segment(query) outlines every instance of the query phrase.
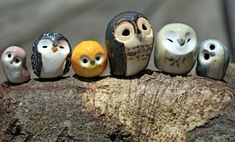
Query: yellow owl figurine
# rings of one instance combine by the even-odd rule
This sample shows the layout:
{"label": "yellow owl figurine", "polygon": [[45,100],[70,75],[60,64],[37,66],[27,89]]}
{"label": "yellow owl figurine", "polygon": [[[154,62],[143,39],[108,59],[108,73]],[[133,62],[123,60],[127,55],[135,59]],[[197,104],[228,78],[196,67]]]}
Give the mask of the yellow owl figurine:
{"label": "yellow owl figurine", "polygon": [[89,78],[99,76],[105,69],[107,65],[107,54],[106,52],[98,42],[89,40],[87,41],[83,41],[81,42],[74,48],[71,59],[73,69],[78,76],[83,77]]}

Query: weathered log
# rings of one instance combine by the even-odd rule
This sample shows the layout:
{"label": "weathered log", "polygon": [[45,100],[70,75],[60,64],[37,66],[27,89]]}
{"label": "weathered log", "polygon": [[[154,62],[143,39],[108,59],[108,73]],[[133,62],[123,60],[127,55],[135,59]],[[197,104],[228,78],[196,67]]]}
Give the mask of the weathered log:
{"label": "weathered log", "polygon": [[110,77],[102,78],[90,81],[73,77],[64,78],[59,80],[49,81],[32,80],[25,84],[12,86],[5,83],[0,86],[0,141],[50,141],[54,142],[73,141],[92,141],[96,142],[103,141],[107,142],[114,141],[191,141],[201,140],[210,141],[230,141],[235,140],[235,119],[234,92],[233,85],[230,85],[235,81],[229,76],[234,73],[229,68],[227,78],[229,83],[226,83],[192,75],[186,76],[171,76],[156,72],[149,72],[136,78],[122,79],[118,79]]}
{"label": "weathered log", "polygon": [[[188,139],[188,141],[202,141],[221,142],[230,142],[235,141],[235,99],[234,96],[230,106],[224,111],[219,115],[213,118],[204,125],[203,125],[192,130],[187,133]],[[228,67],[227,73],[225,77],[225,80],[228,84],[234,91],[235,85],[235,66],[234,64],[230,64],[229,69]]]}

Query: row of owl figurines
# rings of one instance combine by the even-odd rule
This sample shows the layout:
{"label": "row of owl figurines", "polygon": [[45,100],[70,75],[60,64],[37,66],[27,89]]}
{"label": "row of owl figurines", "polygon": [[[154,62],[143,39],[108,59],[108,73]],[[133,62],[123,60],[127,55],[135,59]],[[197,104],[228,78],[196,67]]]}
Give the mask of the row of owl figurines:
{"label": "row of owl figurines", "polygon": [[[48,79],[61,77],[69,71],[71,64],[73,69],[78,76],[88,78],[99,76],[106,68],[108,58],[110,65],[110,72],[112,76],[121,77],[133,76],[141,72],[147,67],[153,47],[154,49],[154,63],[157,68],[166,73],[180,75],[188,74],[192,69],[197,61],[196,71],[197,75],[208,77],[217,80],[222,80],[226,72],[229,62],[230,55],[227,47],[221,41],[210,39],[206,40],[199,45],[197,45],[197,36],[193,28],[185,24],[179,23],[171,23],[166,25],[160,30],[156,36],[154,45],[154,34],[153,29],[149,21],[143,14],[137,12],[129,11],[127,12],[123,12],[115,16],[108,24],[105,37],[106,51],[97,41],[83,41],[80,43],[72,50],[71,46],[67,38],[58,33],[50,32],[44,34],[37,38],[33,45],[31,59],[33,72],[40,78]],[[8,80],[13,83],[21,83],[30,79],[30,73],[26,65],[26,53],[22,48],[15,46],[11,46],[4,51],[1,57],[4,73]]]}

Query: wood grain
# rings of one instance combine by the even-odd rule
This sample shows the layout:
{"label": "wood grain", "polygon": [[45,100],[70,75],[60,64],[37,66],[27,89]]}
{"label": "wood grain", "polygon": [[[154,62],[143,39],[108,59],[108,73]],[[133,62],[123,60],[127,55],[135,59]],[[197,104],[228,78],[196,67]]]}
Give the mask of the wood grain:
{"label": "wood grain", "polygon": [[61,141],[65,140],[72,141],[103,141],[107,142],[116,141],[144,141],[148,142],[157,141],[175,141],[212,140],[226,141],[229,137],[233,142],[235,129],[234,125],[235,121],[234,96],[234,90],[231,84],[192,75],[188,76],[171,76],[156,72],[148,72],[134,78],[120,79],[109,77],[90,80],[75,77],[64,78],[57,80],[44,81],[40,80],[31,80],[30,82],[20,85],[12,86],[8,84],[1,84],[0,89],[0,140],[4,141]]}

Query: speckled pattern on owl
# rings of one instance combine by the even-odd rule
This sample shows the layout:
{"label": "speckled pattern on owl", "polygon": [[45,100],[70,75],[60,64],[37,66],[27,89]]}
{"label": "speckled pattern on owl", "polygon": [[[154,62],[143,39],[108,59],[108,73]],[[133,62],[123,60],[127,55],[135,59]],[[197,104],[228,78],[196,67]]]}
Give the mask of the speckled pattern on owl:
{"label": "speckled pattern on owl", "polygon": [[140,13],[132,11],[126,11],[128,12],[123,12],[114,17],[109,23],[107,27],[106,34],[106,44],[111,70],[111,74],[114,76],[124,77],[125,76],[132,76],[140,72],[145,69],[148,64],[150,57],[152,51],[154,38],[153,35],[153,31],[152,27],[150,23],[144,15]]}
{"label": "speckled pattern on owl", "polygon": [[156,37],[156,42],[155,46],[154,57],[155,66],[162,71],[167,73],[174,74],[186,74],[190,72],[195,64],[196,60],[196,53],[197,37],[195,32],[192,28],[187,25],[180,23],[171,23],[166,25],[165,25],[159,32]]}
{"label": "speckled pattern on owl", "polygon": [[152,45],[148,44],[144,45],[142,45],[135,47],[131,49],[127,49],[127,52],[126,50],[127,54],[128,60],[133,60],[142,61],[146,61],[146,60],[148,61],[152,51]]}

